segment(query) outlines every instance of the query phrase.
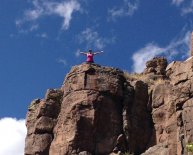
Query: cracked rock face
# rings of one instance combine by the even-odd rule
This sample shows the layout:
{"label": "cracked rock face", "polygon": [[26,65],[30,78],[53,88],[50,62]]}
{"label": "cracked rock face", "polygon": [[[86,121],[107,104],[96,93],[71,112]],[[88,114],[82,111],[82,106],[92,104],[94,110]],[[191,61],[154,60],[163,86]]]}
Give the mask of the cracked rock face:
{"label": "cracked rock face", "polygon": [[190,58],[183,62],[173,62],[167,65],[167,60],[163,58],[155,58],[147,62],[147,67],[142,75],[145,80],[139,79],[128,81],[121,70],[94,64],[83,64],[73,67],[66,77],[62,86],[60,89],[49,89],[46,94],[44,99],[37,99],[33,101],[29,107],[27,115],[26,124],[28,131],[26,138],[25,149],[25,155],[114,155],[122,153],[132,153],[136,155],[142,154],[145,155],[178,155],[187,154],[186,144],[193,142],[193,59]]}
{"label": "cracked rock face", "polygon": [[102,68],[98,66],[91,66],[87,64],[73,68],[71,72],[67,76],[64,83],[62,89],[64,92],[63,96],[63,100],[61,104],[61,110],[55,127],[53,132],[54,138],[51,144],[50,149],[50,154],[58,155],[65,154],[78,154],[81,152],[86,151],[92,154],[106,154],[111,152],[115,146],[115,142],[117,138],[122,132],[122,105],[124,84],[124,80],[122,76],[120,71],[107,68]]}
{"label": "cracked rock face", "polygon": [[152,87],[152,92],[151,96],[152,100],[151,102],[152,108],[152,117],[155,129],[156,145],[148,150],[144,155],[158,154],[159,155],[178,155],[187,154],[186,144],[193,142],[193,98],[192,100],[193,94],[193,59],[190,58],[183,62],[173,62],[167,66],[166,71],[167,79],[160,81],[155,82]]}
{"label": "cracked rock face", "polygon": [[[127,152],[129,147],[132,152],[140,153],[144,152],[148,145],[152,130],[151,118],[146,106],[148,101],[148,89],[147,85],[141,81],[136,81],[132,87],[126,80],[122,71],[114,68],[104,67],[94,64],[83,64],[78,66],[73,67],[67,76],[61,89],[52,90],[48,90],[45,99],[33,101],[29,109],[27,116],[27,123],[28,133],[26,139],[25,155],[30,155],[79,155],[104,155],[121,152]],[[139,131],[143,128],[142,132]]]}

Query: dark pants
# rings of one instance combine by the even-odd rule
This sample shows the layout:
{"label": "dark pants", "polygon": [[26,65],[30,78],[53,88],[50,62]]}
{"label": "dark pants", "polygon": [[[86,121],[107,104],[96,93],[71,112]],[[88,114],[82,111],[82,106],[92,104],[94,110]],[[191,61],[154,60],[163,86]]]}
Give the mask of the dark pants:
{"label": "dark pants", "polygon": [[95,62],[93,61],[86,61],[87,64],[91,64]]}

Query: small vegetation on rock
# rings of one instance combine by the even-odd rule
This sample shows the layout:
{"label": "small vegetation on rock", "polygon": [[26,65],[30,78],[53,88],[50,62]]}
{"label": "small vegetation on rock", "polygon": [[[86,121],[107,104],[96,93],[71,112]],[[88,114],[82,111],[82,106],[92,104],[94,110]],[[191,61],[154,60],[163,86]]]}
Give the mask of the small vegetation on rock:
{"label": "small vegetation on rock", "polygon": [[142,80],[144,76],[143,74],[135,73],[131,73],[131,74],[126,71],[124,71],[124,77],[129,81]]}
{"label": "small vegetation on rock", "polygon": [[193,154],[193,143],[190,143],[186,145],[186,148],[188,152],[192,152]]}

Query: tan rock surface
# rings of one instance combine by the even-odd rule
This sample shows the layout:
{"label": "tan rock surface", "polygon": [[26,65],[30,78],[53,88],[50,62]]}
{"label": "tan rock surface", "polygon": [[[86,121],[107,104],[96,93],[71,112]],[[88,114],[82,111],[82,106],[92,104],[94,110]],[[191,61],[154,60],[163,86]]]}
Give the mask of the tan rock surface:
{"label": "tan rock surface", "polygon": [[152,134],[152,122],[150,113],[147,109],[148,97],[148,85],[141,81],[137,81],[132,85],[126,81],[123,72],[117,69],[108,67],[104,67],[94,64],[84,64],[73,67],[66,77],[61,90],[48,90],[45,99],[41,100],[36,100],[32,103],[27,116],[27,122],[28,134],[26,138],[26,142],[25,155],[32,155],[38,154],[49,155],[68,155],[89,154],[104,155],[112,153],[123,153],[128,151],[137,153],[141,153],[145,151],[149,144],[149,140]]}
{"label": "tan rock surface", "polygon": [[[167,66],[166,71],[167,79],[160,81],[155,82],[152,87],[152,115],[156,136],[156,143],[155,147],[161,143],[167,144],[167,150],[169,154],[174,155],[180,155],[188,153],[185,148],[185,145],[193,141],[192,137],[193,127],[193,122],[192,117],[193,112],[191,107],[192,103],[193,90],[192,88],[193,76],[193,72],[192,67],[193,69],[192,57],[186,61],[182,62],[173,62]],[[153,153],[157,154],[157,150]],[[162,154],[160,151],[160,155]]]}
{"label": "tan rock surface", "polygon": [[100,155],[119,154],[128,152],[138,155],[144,152],[144,155],[177,155],[188,154],[185,145],[193,142],[193,59],[192,57],[183,62],[173,62],[167,65],[167,60],[163,58],[155,58],[147,62],[147,66],[143,74],[133,80],[126,80],[125,75],[118,69],[92,64],[83,64],[73,67],[66,77],[61,89],[49,89],[46,94],[45,99],[38,99],[33,101],[28,110],[26,124],[28,131],[26,139],[25,155]]}

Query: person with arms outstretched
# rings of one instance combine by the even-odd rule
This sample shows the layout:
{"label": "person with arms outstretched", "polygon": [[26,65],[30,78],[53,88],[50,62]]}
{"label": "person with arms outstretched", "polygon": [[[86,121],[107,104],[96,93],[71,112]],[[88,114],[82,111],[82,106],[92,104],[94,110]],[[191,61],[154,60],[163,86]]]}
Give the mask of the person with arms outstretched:
{"label": "person with arms outstretched", "polygon": [[87,56],[86,64],[87,63],[94,63],[94,57],[93,59],[94,55],[98,54],[103,53],[103,51],[93,52],[92,51],[90,48],[88,52],[80,52],[80,54],[83,54]]}

